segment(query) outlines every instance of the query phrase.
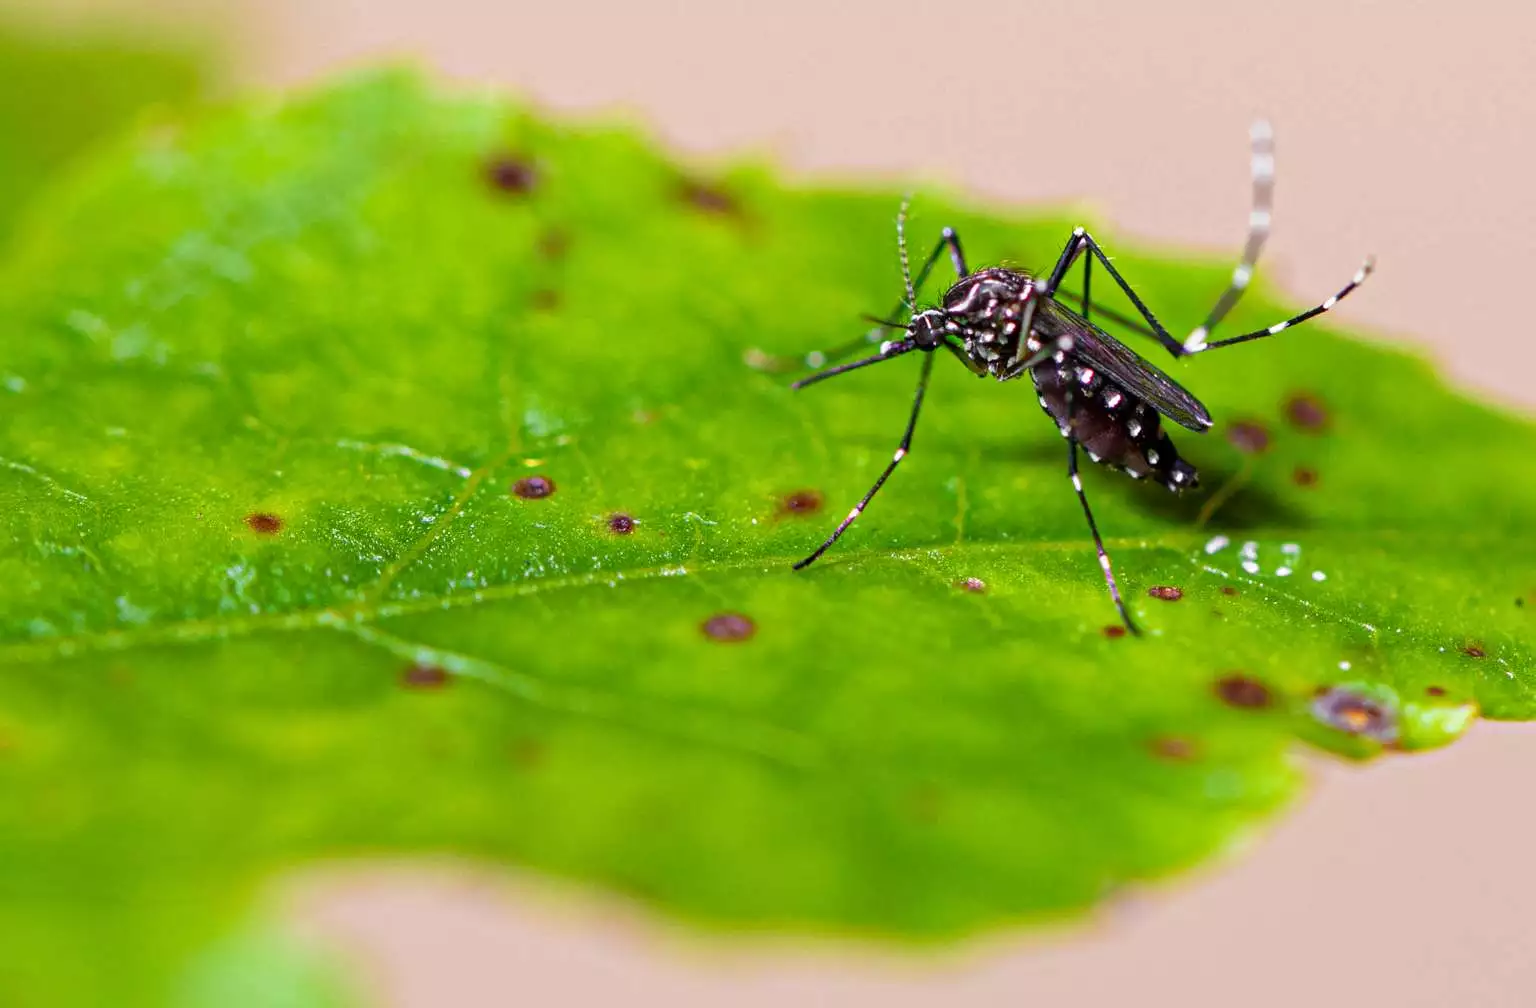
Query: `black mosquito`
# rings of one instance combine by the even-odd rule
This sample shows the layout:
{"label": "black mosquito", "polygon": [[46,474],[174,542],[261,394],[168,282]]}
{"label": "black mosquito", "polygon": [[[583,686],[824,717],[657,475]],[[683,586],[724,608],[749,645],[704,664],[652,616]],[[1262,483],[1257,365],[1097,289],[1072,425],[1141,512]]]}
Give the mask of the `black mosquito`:
{"label": "black mosquito", "polygon": [[[793,384],[795,389],[920,350],[924,356],[907,425],[895,454],[866,494],[816,550],[793,566],[800,570],[817,560],[857,519],[909,451],[937,350],[948,351],[977,376],[1006,381],[1029,375],[1042,407],[1067,441],[1067,472],[1083,510],[1110,594],[1127,629],[1138,633],[1122,598],[1078,472],[1078,448],[1094,461],[1138,479],[1149,478],[1176,493],[1198,485],[1197,470],[1182,458],[1160,423],[1163,417],[1193,432],[1204,433],[1213,422],[1205,406],[1181,385],[1092,321],[1091,280],[1095,261],[1103,267],[1140,316],[1140,321],[1101,307],[1096,312],[1110,322],[1154,339],[1176,358],[1272,336],[1331,309],[1365,280],[1373,265],[1368,258],[1347,285],[1320,304],[1266,328],[1210,342],[1208,335],[1234,306],[1247,286],[1270,228],[1274,167],[1272,132],[1262,121],[1251,130],[1252,206],[1246,243],[1229,285],[1205,319],[1183,342],[1175,339],[1130,286],[1092,236],[1081,227],[1074,230],[1048,276],[1000,266],[969,271],[955,230],[947,227],[913,280],[905,236],[907,204],[903,202],[896,225],[905,296],[870,332],[842,346],[805,356],[804,366],[822,367],[883,339],[876,354],[821,370]],[[959,279],[934,307],[918,310],[917,294],[946,249]],[[1076,296],[1060,289],[1067,272],[1081,260],[1083,289]],[[883,340],[890,330],[905,331],[901,339]],[[1061,303],[1064,296],[1077,303],[1075,309]]]}

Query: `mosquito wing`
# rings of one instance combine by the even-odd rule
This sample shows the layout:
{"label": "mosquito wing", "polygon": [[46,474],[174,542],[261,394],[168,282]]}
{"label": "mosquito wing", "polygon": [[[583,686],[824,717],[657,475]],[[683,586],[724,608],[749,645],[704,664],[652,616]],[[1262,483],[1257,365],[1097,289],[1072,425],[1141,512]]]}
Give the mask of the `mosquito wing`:
{"label": "mosquito wing", "polygon": [[1049,334],[1055,337],[1070,332],[1074,340],[1073,354],[1100,370],[1105,376],[1173,421],[1192,431],[1202,432],[1212,426],[1213,421],[1203,404],[1167,374],[1104,331],[1058,302],[1053,302],[1050,311],[1063,332]]}

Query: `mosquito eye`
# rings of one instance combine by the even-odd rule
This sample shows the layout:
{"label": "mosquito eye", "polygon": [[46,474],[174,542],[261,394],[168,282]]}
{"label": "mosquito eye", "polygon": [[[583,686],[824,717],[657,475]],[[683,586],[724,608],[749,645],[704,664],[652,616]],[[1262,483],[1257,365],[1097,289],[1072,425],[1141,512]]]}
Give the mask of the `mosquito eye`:
{"label": "mosquito eye", "polygon": [[935,316],[929,313],[923,313],[912,320],[908,330],[910,337],[920,346],[932,346],[938,342],[938,321]]}

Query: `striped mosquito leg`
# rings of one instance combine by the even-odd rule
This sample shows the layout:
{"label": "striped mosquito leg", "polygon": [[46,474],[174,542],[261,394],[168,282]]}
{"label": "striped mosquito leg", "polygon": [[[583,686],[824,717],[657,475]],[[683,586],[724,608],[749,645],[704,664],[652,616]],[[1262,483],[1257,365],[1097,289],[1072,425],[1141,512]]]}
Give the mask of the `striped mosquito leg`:
{"label": "striped mosquito leg", "polygon": [[1267,328],[1208,343],[1202,349],[1212,349],[1276,335],[1289,328],[1330,310],[1362,284],[1374,269],[1374,258],[1367,258],[1348,283],[1336,293],[1318,305]]}
{"label": "striped mosquito leg", "polygon": [[793,565],[795,570],[803,569],[815,561],[833,545],[861,514],[907,454],[910,448],[916,424],[929,380],[935,354],[929,352],[925,354],[908,422],[899,446],[875,483],[832,533],[813,553]]}
{"label": "striped mosquito leg", "polygon": [[1095,544],[1098,558],[1110,595],[1127,630],[1134,634],[1140,634],[1124,603],[1112,569],[1110,559],[1105,548],[1083,488],[1078,469],[1077,441],[1068,438],[1069,464],[1068,473],[1083,510]]}
{"label": "striped mosquito leg", "polygon": [[1250,283],[1254,268],[1271,229],[1275,162],[1272,129],[1267,121],[1259,120],[1250,129],[1252,194],[1247,238],[1239,264],[1234,268],[1230,284],[1202,324],[1197,327],[1183,343],[1184,353],[1196,353],[1206,348],[1208,334],[1233,308]]}

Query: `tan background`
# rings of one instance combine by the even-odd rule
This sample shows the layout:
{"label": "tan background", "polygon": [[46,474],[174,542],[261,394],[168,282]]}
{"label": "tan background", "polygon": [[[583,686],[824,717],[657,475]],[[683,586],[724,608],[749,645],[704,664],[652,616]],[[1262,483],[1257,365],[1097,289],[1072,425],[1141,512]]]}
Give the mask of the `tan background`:
{"label": "tan background", "polygon": [[[1285,2],[1205,4],[1192,0],[913,3],[897,0],[664,3],[437,0],[54,0],[54,10],[113,8],[129,18],[230,24],[242,81],[288,85],[381,57],[408,56],[462,77],[518,88],[556,110],[626,112],[681,149],[707,156],[767,152],[805,176],[879,173],[936,180],[1009,201],[1091,199],[1091,209],[1138,237],[1236,252],[1246,217],[1246,124],[1261,112],[1275,121],[1280,162],[1275,232],[1262,274],[1309,302],[1333,290],[1368,250],[1380,255],[1380,272],[1341,312],[1360,328],[1429,349],[1466,388],[1530,409],[1536,354],[1525,298],[1535,272],[1536,16],[1516,3]],[[906,960],[871,950],[706,941],[592,896],[555,895],[535,881],[512,885],[421,866],[328,874],[293,890],[294,919],[358,963],[380,1003],[402,1006],[649,1003],[673,1005],[813,1003],[1252,1006],[1374,1004],[1536,1005],[1535,817],[1530,801],[1536,730],[1483,723],[1452,749],[1361,769],[1315,760],[1316,793],[1238,858],[1112,908],[1075,934],[1003,937],[935,959]]]}

